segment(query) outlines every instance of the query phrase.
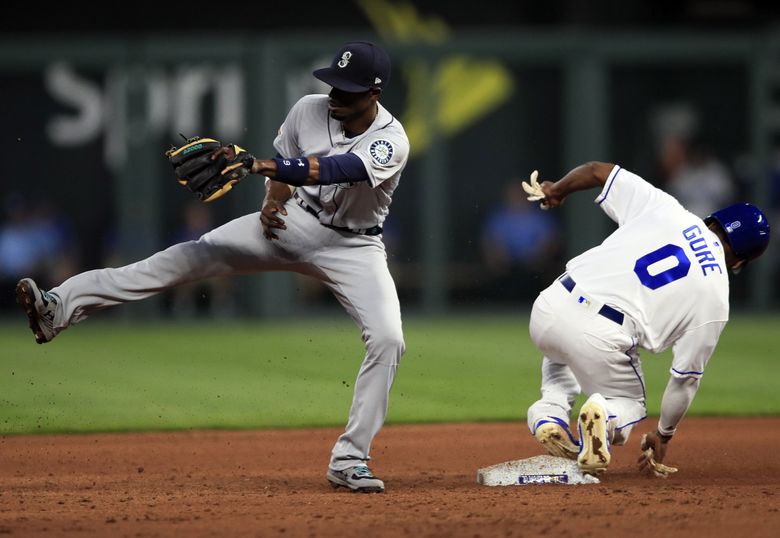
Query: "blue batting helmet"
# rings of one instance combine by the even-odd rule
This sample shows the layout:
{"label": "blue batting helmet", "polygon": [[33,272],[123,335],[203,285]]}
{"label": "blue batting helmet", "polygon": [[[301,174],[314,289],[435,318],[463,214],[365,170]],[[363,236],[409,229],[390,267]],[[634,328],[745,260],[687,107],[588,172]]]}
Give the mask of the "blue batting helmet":
{"label": "blue batting helmet", "polygon": [[729,243],[736,256],[740,259],[751,260],[760,256],[767,248],[770,237],[770,226],[766,217],[758,207],[748,203],[737,203],[714,212],[704,219],[705,225],[713,221],[717,222],[725,232]]}

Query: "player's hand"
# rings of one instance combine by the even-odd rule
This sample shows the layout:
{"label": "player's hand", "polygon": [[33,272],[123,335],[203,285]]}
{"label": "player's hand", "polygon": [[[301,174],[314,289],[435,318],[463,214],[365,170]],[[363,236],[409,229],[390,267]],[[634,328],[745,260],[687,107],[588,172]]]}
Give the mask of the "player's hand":
{"label": "player's hand", "polygon": [[643,436],[640,447],[642,452],[637,461],[638,465],[640,471],[649,470],[658,477],[665,478],[674,473],[677,472],[677,468],[671,467],[663,464],[662,462],[666,456],[667,448],[670,437],[661,436],[657,431],[649,432]]}
{"label": "player's hand", "polygon": [[653,459],[657,462],[662,462],[666,454],[668,441],[664,442],[657,432],[653,431],[654,432],[649,432],[643,437],[640,448],[643,452],[637,461],[639,465],[640,470],[642,470],[649,465],[649,460],[644,453],[647,449],[653,449]]}
{"label": "player's hand", "polygon": [[541,201],[540,207],[543,209],[548,209],[549,207],[546,203],[544,194],[540,185],[537,180],[538,176],[538,170],[535,170],[531,173],[529,182],[522,181],[522,187],[528,195],[526,199],[530,202],[534,202]]}
{"label": "player's hand", "polygon": [[263,229],[263,233],[266,238],[271,240],[280,238],[274,233],[274,229],[286,229],[285,221],[281,219],[279,215],[287,216],[287,212],[284,206],[284,202],[276,201],[278,200],[268,199],[260,212],[260,218]]}
{"label": "player's hand", "polygon": [[211,154],[211,160],[217,160],[220,156],[224,156],[228,161],[233,161],[236,157],[236,153],[235,149],[233,145],[226,146],[222,146],[216,150]]}
{"label": "player's hand", "polygon": [[522,186],[524,190],[528,195],[527,200],[531,202],[535,202],[540,201],[540,208],[546,210],[551,208],[560,206],[563,202],[564,197],[555,194],[554,183],[549,181],[538,182],[538,171],[534,170],[530,176],[529,182],[522,182]]}
{"label": "player's hand", "polygon": [[555,182],[545,181],[540,184],[540,188],[544,196],[543,208],[546,209],[559,207],[564,203],[565,197],[559,194]]}

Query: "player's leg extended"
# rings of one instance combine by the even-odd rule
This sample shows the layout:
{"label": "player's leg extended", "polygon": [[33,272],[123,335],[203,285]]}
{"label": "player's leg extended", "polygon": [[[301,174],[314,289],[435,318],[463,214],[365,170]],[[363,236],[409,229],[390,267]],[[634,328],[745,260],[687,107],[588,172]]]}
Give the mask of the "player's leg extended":
{"label": "player's leg extended", "polygon": [[606,469],[610,459],[609,445],[611,437],[622,441],[614,432],[625,432],[630,424],[644,417],[644,384],[630,319],[626,318],[623,324],[619,324],[599,314],[600,307],[586,297],[584,301],[577,300],[582,295],[577,287],[571,292],[559,282],[555,282],[544,290],[535,304],[531,321],[531,337],[542,352],[554,362],[568,365],[584,393],[590,396],[599,394],[602,398],[594,396],[585,403],[578,416],[581,448],[578,460],[584,469],[596,471]]}
{"label": "player's leg extended", "polygon": [[548,357],[544,357],[542,363],[541,399],[537,401],[529,407],[527,420],[530,431],[551,455],[572,459],[576,458],[579,450],[578,441],[571,433],[570,424],[571,411],[576,397],[580,392],[580,387],[569,367],[565,365],[552,362]]}
{"label": "player's leg extended", "polygon": [[635,424],[646,418],[646,399],[644,378],[639,355],[637,348],[633,347],[628,350],[616,352],[607,363],[602,377],[590,379],[586,382],[583,388],[584,392],[590,395],[589,400],[600,401],[607,414],[607,433],[609,442],[615,445],[622,445],[626,443]]}
{"label": "player's leg extended", "polygon": [[366,353],[356,379],[354,396],[346,429],[337,441],[333,450],[330,465],[331,470],[344,470],[368,461],[371,442],[383,424],[387,411],[390,391],[400,359],[405,349],[402,329],[400,307],[394,283],[387,267],[385,251],[380,239],[376,237],[342,235],[341,245],[325,251],[316,257],[316,264],[323,272],[323,279],[343,306],[361,329]]}
{"label": "player's leg extended", "polygon": [[580,410],[578,421],[581,449],[578,459],[581,468],[597,472],[607,468],[611,458],[611,444],[624,444],[633,425],[646,417],[644,380],[638,354],[632,340],[627,343],[625,329],[614,324],[606,325],[600,320],[595,320],[602,325],[597,332],[586,333],[581,345],[581,359],[571,366],[579,380],[583,390],[589,397]]}
{"label": "player's leg extended", "polygon": [[283,265],[280,247],[263,237],[258,213],[241,217],[213,230],[197,240],[174,245],[143,260],[123,267],[93,270],[74,276],[49,292],[57,304],[54,314],[51,337],[72,324],[79,322],[98,310],[122,303],[141,300],[177,285],[217,276],[274,269]]}

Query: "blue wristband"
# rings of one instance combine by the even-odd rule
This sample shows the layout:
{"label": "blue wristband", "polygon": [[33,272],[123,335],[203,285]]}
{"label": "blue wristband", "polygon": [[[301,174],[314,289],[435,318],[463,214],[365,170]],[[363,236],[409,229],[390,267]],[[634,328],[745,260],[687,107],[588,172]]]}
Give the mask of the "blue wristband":
{"label": "blue wristband", "polygon": [[276,172],[273,179],[279,181],[295,186],[300,186],[304,185],[309,176],[309,163],[307,158],[303,157],[288,159],[280,157],[276,157],[272,159],[276,164]]}

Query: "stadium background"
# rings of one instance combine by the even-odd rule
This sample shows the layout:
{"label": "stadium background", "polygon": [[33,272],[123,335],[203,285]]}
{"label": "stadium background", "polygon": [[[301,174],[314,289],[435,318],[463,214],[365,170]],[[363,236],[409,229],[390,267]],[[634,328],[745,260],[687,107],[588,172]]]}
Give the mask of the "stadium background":
{"label": "stadium background", "polygon": [[[539,357],[526,334],[531,301],[571,256],[600,241],[613,226],[584,193],[550,215],[514,202],[517,182],[536,168],[549,179],[590,158],[617,162],[665,188],[677,189],[687,175],[689,201],[701,211],[725,183],[728,198],[755,201],[780,223],[780,31],[777,5],[750,0],[576,1],[357,0],[345,2],[133,4],[14,4],[0,16],[0,467],[0,533],[22,536],[399,536],[529,536],[552,535],[774,536],[779,523],[780,465],[775,453],[780,412],[777,350],[779,253],[776,239],[767,254],[732,281],[732,317],[666,461],[681,470],[666,482],[635,472],[639,434],[616,450],[602,485],[590,487],[483,488],[474,482],[476,468],[543,452],[524,425],[525,409],[538,395]],[[395,69],[383,102],[407,127],[414,153],[396,194],[384,239],[401,297],[407,350],[393,388],[388,423],[372,445],[372,467],[387,483],[386,495],[333,494],[323,478],[329,450],[343,427],[362,353],[358,330],[319,285],[292,275],[261,275],[207,283],[101,313],[44,346],[36,346],[13,300],[13,284],[24,274],[49,287],[76,271],[129,262],[259,207],[262,183],[253,177],[213,205],[199,206],[174,182],[162,153],[184,132],[242,143],[257,155],[270,155],[272,139],[288,107],[304,92],[319,91],[309,71],[326,63],[340,42],[357,39],[377,40],[387,47]],[[650,417],[636,433],[654,427],[671,357],[643,354]]]}

